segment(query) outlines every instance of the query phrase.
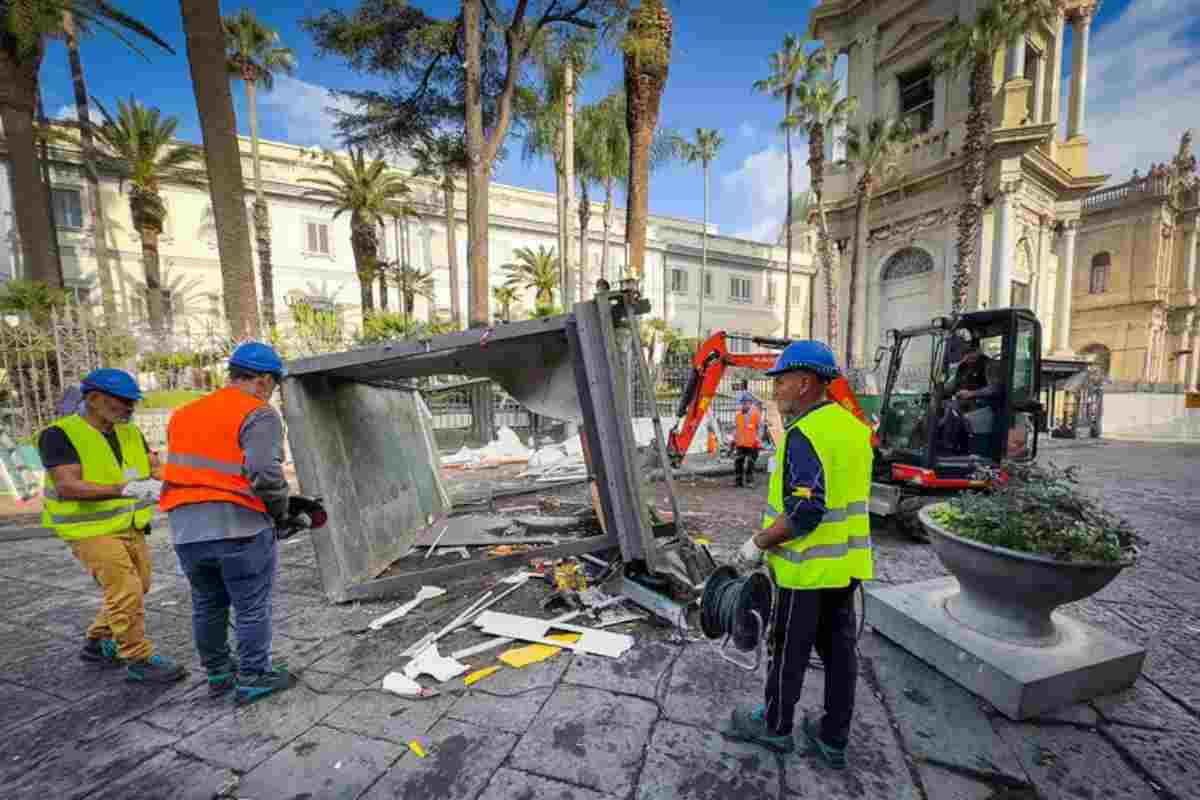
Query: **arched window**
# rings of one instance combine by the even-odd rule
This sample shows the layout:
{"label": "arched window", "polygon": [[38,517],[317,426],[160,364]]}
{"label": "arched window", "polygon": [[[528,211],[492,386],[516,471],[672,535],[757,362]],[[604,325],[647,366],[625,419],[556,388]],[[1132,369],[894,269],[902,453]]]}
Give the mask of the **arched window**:
{"label": "arched window", "polygon": [[924,250],[913,247],[907,247],[893,254],[886,262],[882,273],[882,279],[886,281],[910,277],[934,271],[934,264],[932,256]]}
{"label": "arched window", "polygon": [[1107,289],[1107,283],[1110,265],[1111,265],[1111,255],[1107,252],[1102,252],[1095,255],[1092,260],[1091,265],[1089,285],[1089,294],[1103,294]]}

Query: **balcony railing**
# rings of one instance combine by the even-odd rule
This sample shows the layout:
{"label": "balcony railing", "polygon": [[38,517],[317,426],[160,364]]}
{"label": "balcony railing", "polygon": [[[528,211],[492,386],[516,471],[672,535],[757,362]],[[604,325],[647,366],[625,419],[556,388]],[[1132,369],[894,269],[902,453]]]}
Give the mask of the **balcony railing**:
{"label": "balcony railing", "polygon": [[1093,211],[1118,205],[1130,200],[1152,197],[1163,197],[1169,195],[1170,185],[1170,177],[1161,175],[1152,177],[1139,177],[1123,183],[1096,191],[1086,197],[1083,205],[1084,211]]}

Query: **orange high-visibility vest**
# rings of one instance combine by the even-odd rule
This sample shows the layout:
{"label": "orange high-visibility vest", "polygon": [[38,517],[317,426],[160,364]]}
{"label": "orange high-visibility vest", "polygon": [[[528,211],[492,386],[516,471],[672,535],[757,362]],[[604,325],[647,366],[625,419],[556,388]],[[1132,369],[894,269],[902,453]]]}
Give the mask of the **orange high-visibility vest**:
{"label": "orange high-visibility vest", "polygon": [[753,407],[748,417],[741,411],[737,411],[736,420],[735,445],[739,447],[761,448],[761,443],[758,434],[761,422],[761,416],[757,407]]}
{"label": "orange high-visibility vest", "polygon": [[168,423],[166,463],[163,470],[165,485],[159,505],[164,512],[184,505],[202,502],[228,502],[266,513],[266,506],[252,491],[244,470],[244,453],[239,443],[239,435],[242,424],[250,413],[265,405],[263,401],[235,387],[226,387],[176,410]]}

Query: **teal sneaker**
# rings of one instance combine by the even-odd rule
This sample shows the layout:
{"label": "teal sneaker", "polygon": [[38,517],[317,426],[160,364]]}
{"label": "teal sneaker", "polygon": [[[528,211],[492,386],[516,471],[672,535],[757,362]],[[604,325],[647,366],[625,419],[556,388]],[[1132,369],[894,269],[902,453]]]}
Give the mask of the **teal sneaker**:
{"label": "teal sneaker", "polygon": [[184,679],[189,674],[187,670],[172,660],[157,653],[142,661],[128,662],[126,680],[132,682],[163,684],[172,683]]}
{"label": "teal sneaker", "polygon": [[237,705],[246,705],[257,701],[269,695],[292,688],[298,683],[298,678],[292,674],[284,667],[277,665],[268,672],[247,675],[243,674],[238,682],[235,694],[235,701]]}
{"label": "teal sneaker", "polygon": [[820,738],[818,723],[807,717],[803,721],[802,728],[808,742],[808,752],[816,752],[829,767],[840,770],[847,768],[846,748],[837,748],[827,744]]}
{"label": "teal sneaker", "polygon": [[123,663],[118,654],[118,647],[113,639],[95,639],[87,638],[84,645],[79,654],[80,659],[89,663],[105,666],[118,666]]}
{"label": "teal sneaker", "polygon": [[791,753],[795,748],[794,738],[790,735],[777,735],[769,733],[765,720],[765,708],[760,706],[752,710],[742,709],[735,709],[732,713],[732,729],[731,734],[733,738],[751,742],[761,745],[779,753]]}
{"label": "teal sneaker", "polygon": [[207,682],[209,694],[213,696],[217,696],[236,687],[238,675],[238,666],[236,660],[229,658],[225,665],[219,668],[207,670]]}

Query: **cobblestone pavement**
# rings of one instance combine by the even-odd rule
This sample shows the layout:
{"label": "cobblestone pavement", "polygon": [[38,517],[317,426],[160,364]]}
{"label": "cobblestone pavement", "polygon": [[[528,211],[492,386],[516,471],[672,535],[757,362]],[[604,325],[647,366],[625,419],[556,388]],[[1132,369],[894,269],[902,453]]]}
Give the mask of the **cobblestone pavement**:
{"label": "cobblestone pavement", "polygon": [[[425,701],[407,700],[378,691],[380,676],[401,664],[397,652],[414,638],[412,626],[354,635],[391,603],[331,607],[322,599],[310,547],[300,541],[281,545],[280,593],[274,611],[277,653],[304,676],[302,686],[244,709],[208,699],[191,646],[188,590],[160,533],[155,541],[154,585],[148,597],[148,629],[162,651],[191,663],[194,677],[169,689],[146,689],[125,685],[120,672],[86,667],[76,657],[80,636],[99,602],[95,587],[57,540],[33,540],[0,545],[0,784],[4,798],[377,798],[758,798],[793,797],[967,800],[989,798],[1200,797],[1200,559],[1200,447],[1092,442],[1052,445],[1043,456],[1057,463],[1083,465],[1085,484],[1130,518],[1150,543],[1141,562],[1098,595],[1066,610],[1149,649],[1144,675],[1131,690],[1018,725],[866,628],[849,771],[831,773],[807,755],[777,756],[721,736],[733,705],[758,702],[762,680],[719,660],[709,642],[671,640],[659,631],[635,630],[639,645],[619,660],[564,654],[523,669],[503,669],[468,690],[447,686],[441,696]],[[929,548],[879,530],[876,537],[880,582],[907,582],[944,573]],[[819,706],[823,677],[818,669],[805,681],[805,706]],[[689,488],[689,506],[703,503],[703,486]],[[426,625],[445,605],[418,615],[412,625]],[[421,759],[405,745],[415,738],[429,753]]]}

